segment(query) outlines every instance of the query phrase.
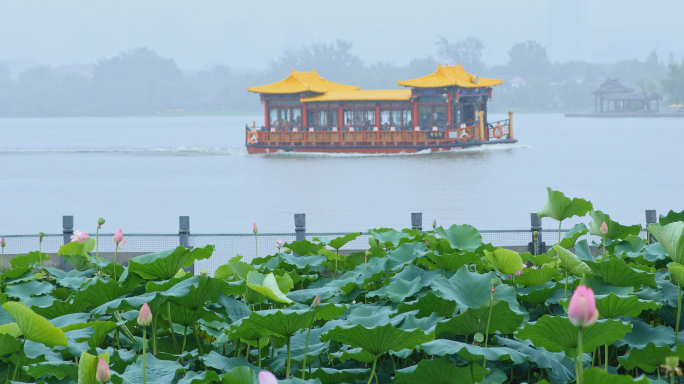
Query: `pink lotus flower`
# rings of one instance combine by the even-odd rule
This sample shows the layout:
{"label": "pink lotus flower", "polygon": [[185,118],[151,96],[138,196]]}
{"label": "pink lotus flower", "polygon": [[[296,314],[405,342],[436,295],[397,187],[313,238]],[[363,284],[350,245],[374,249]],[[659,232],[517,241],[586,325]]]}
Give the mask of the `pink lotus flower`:
{"label": "pink lotus flower", "polygon": [[568,316],[573,325],[581,328],[588,327],[596,323],[598,319],[599,315],[596,305],[594,294],[592,289],[580,284],[571,297],[568,309]]}
{"label": "pink lotus flower", "polygon": [[600,228],[600,232],[605,235],[607,234],[608,230],[607,225],[605,221],[604,220]]}
{"label": "pink lotus flower", "polygon": [[283,241],[282,239],[278,239],[276,242],[276,248],[279,249],[283,246]]}
{"label": "pink lotus flower", "polygon": [[97,366],[96,374],[96,378],[98,382],[103,383],[107,383],[111,381],[111,374],[110,369],[104,358],[100,358],[100,359]]}
{"label": "pink lotus flower", "polygon": [[139,313],[137,320],[138,325],[142,326],[146,326],[150,324],[152,320],[152,314],[150,309],[147,303],[144,303]]}
{"label": "pink lotus flower", "polygon": [[123,238],[123,234],[121,229],[120,229],[114,234],[113,239],[114,243],[118,244],[117,245],[122,242]]}
{"label": "pink lotus flower", "polygon": [[4,248],[6,246],[6,242],[4,236],[0,241],[0,247]]}
{"label": "pink lotus flower", "polygon": [[258,229],[255,223],[253,225],[253,233],[256,234],[258,233]]}
{"label": "pink lotus flower", "polygon": [[258,375],[259,384],[278,384],[278,381],[275,375],[270,372],[263,370]]}
{"label": "pink lotus flower", "polygon": [[314,298],[312,305],[314,308],[318,307],[321,303],[320,295],[317,294]]}
{"label": "pink lotus flower", "polygon": [[516,275],[508,275],[509,278],[513,278],[513,276],[520,276],[522,273],[525,267],[526,269],[527,267],[527,265],[525,264],[523,264],[523,269],[522,269],[519,271],[514,274]]}
{"label": "pink lotus flower", "polygon": [[75,231],[74,229],[74,234],[70,237],[71,241],[76,241],[80,243],[84,243],[86,239],[90,237],[88,234],[77,229]]}

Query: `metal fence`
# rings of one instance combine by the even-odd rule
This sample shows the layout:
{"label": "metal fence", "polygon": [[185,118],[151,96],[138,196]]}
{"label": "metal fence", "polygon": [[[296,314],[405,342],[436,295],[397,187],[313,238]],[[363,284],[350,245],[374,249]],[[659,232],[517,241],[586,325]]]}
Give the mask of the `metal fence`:
{"label": "metal fence", "polygon": [[[295,219],[295,233],[259,233],[256,237],[253,233],[241,234],[190,234],[189,218],[185,215],[179,218],[179,234],[125,234],[125,244],[120,252],[140,254],[157,252],[172,249],[180,245],[191,247],[215,246],[215,251],[210,259],[197,261],[194,267],[196,271],[206,269],[211,275],[220,266],[225,264],[231,258],[240,255],[248,262],[259,256],[271,255],[277,251],[276,243],[279,239],[286,243],[305,238],[310,241],[322,237],[330,239],[347,234],[349,232],[327,233],[306,233],[304,214],[296,214]],[[533,230],[539,231],[544,244],[549,248],[558,242],[558,230],[541,229],[541,221],[535,214],[531,214],[531,228],[518,230],[480,230],[484,242],[499,247],[531,247]],[[6,246],[4,250],[5,255],[24,254],[38,249],[39,243],[38,235],[0,235],[6,239]],[[63,244],[70,241],[70,237],[73,232],[73,217],[65,215],[63,233],[59,234],[45,234],[42,244],[42,252],[55,254]],[[369,233],[359,232],[359,236],[342,247],[340,251],[366,250],[369,246]],[[115,247],[111,233],[100,233],[99,252],[115,252]],[[411,229],[422,229],[422,216],[419,212],[411,215]],[[585,234],[577,240],[587,240],[590,245],[600,243],[601,237]],[[647,224],[655,221],[655,211],[647,211]],[[640,236],[646,239],[647,231],[641,230]],[[561,229],[562,238],[570,229]],[[68,270],[70,266],[62,264]]]}

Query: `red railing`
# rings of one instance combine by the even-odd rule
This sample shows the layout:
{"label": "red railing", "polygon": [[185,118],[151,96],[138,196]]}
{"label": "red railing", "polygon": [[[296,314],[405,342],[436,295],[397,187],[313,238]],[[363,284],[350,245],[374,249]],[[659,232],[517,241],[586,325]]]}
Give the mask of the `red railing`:
{"label": "red railing", "polygon": [[[362,146],[369,145],[406,145],[452,145],[460,142],[481,141],[481,134],[484,134],[484,141],[501,139],[507,139],[509,135],[509,120],[503,120],[493,123],[486,124],[482,130],[479,124],[475,124],[459,128],[420,130],[374,131],[303,131],[295,132],[291,131],[277,132],[253,130],[247,133],[247,141],[252,144],[257,143],[276,146],[325,146],[348,145]],[[256,143],[249,141],[254,141],[254,137],[258,138]]]}

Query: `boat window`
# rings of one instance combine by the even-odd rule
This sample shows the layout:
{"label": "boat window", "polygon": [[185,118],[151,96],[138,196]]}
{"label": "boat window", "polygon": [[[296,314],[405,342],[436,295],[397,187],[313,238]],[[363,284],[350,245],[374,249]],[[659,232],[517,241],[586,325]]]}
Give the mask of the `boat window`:
{"label": "boat window", "polygon": [[433,124],[437,126],[443,126],[447,125],[447,111],[446,106],[434,106],[433,117]]}
{"label": "boat window", "polygon": [[366,113],[365,127],[366,126],[374,126],[375,124],[375,111],[371,110],[365,111]]}
{"label": "boat window", "polygon": [[281,109],[281,120],[283,124],[287,125],[291,122],[290,115],[290,110],[288,109]]}
{"label": "boat window", "polygon": [[354,111],[350,111],[346,110],[343,113],[344,126],[353,126],[354,124]]}
{"label": "boat window", "polygon": [[400,110],[392,110],[391,112],[392,118],[391,125],[396,126],[402,126],[404,125],[402,121],[402,111]]}
{"label": "boat window", "polygon": [[352,125],[359,127],[365,126],[365,111],[354,111],[354,121],[353,119],[354,124]]}
{"label": "boat window", "polygon": [[[380,124],[383,125],[389,125],[390,123],[390,111],[385,110],[381,110],[383,111],[380,111]],[[396,111],[391,111],[394,112]]]}
{"label": "boat window", "polygon": [[271,108],[269,112],[270,114],[269,118],[271,126],[279,126],[279,109],[275,108]]}
{"label": "boat window", "polygon": [[328,125],[327,116],[327,112],[325,111],[319,111],[318,114],[318,120],[317,125],[320,126],[326,126]]}
{"label": "boat window", "polygon": [[432,112],[433,107],[431,106],[419,106],[419,122],[420,126],[432,126]]}
{"label": "boat window", "polygon": [[330,110],[329,113],[328,126],[337,126],[338,122],[338,111],[334,110]]}
{"label": "boat window", "polygon": [[301,109],[299,108],[293,108],[292,111],[292,117],[293,125],[296,126],[301,126],[302,121],[301,118]]}
{"label": "boat window", "polygon": [[310,127],[312,127],[316,125],[315,120],[315,112],[311,111],[307,111],[307,125]]}
{"label": "boat window", "polygon": [[412,111],[410,110],[403,110],[402,112],[404,126],[411,126],[413,125],[412,116]]}

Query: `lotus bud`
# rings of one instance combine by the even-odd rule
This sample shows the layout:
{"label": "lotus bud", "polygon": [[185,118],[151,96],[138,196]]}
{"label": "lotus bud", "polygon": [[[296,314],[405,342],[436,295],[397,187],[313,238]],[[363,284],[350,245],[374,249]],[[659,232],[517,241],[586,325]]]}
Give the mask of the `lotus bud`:
{"label": "lotus bud", "polygon": [[201,269],[200,274],[202,276],[206,276],[208,275],[208,271],[205,269]]}
{"label": "lotus bud", "polygon": [[75,232],[74,233],[70,238],[72,242],[75,241],[81,243],[85,243],[86,239],[90,237],[88,234],[77,229],[73,231]]}
{"label": "lotus bud", "polygon": [[501,281],[500,279],[496,278],[492,278],[491,280],[491,284],[495,287],[499,285],[500,285]]}
{"label": "lotus bud", "polygon": [[539,235],[539,231],[534,231],[533,234],[533,236],[535,240],[538,239]]}
{"label": "lotus bud", "polygon": [[138,325],[142,326],[146,326],[150,324],[152,320],[152,314],[150,309],[147,303],[144,303],[139,313],[137,320]]}
{"label": "lotus bud", "polygon": [[0,247],[4,248],[6,246],[6,242],[4,236],[0,241]]}
{"label": "lotus bud", "polygon": [[286,247],[281,248],[284,250],[282,251],[286,253],[290,252],[290,249]]}
{"label": "lotus bud", "polygon": [[98,218],[98,225],[100,226],[105,224],[105,220],[102,218]]}
{"label": "lotus bud", "polygon": [[589,327],[597,322],[599,315],[596,305],[594,294],[592,289],[580,284],[571,297],[568,309],[568,316],[572,324],[579,328]]}
{"label": "lotus bud", "polygon": [[254,234],[258,234],[258,229],[255,223],[253,225],[253,232]]}
{"label": "lotus bud", "polygon": [[674,372],[675,373],[679,376],[682,376],[682,371],[680,367],[679,369],[679,360],[680,360],[678,356],[669,356],[665,358],[665,364],[660,366],[665,370],[666,377],[668,375],[669,375]]}
{"label": "lotus bud", "polygon": [[317,294],[314,298],[313,303],[312,301],[312,306],[313,308],[317,308],[320,304],[321,302],[320,295]]}
{"label": "lotus bud", "polygon": [[100,359],[97,366],[96,374],[96,378],[98,382],[103,383],[107,383],[111,381],[111,374],[110,369],[104,358],[100,358]]}
{"label": "lotus bud", "polygon": [[428,240],[425,240],[425,244],[427,248],[428,247],[429,249],[430,245],[430,244]]}
{"label": "lotus bud", "polygon": [[118,244],[117,245],[121,243],[123,239],[123,234],[121,229],[120,229],[114,234],[113,239],[114,243]]}
{"label": "lotus bud", "polygon": [[39,242],[42,242],[43,240],[44,235],[45,237],[45,233],[43,232],[39,232]]}
{"label": "lotus bud", "polygon": [[434,219],[432,224],[433,230],[436,229],[436,219]]}
{"label": "lotus bud", "polygon": [[607,225],[605,221],[604,220],[600,228],[600,232],[604,235],[606,235],[608,233],[608,229]]}
{"label": "lotus bud", "polygon": [[279,249],[283,246],[283,242],[282,239],[278,239],[276,242],[276,248]]}
{"label": "lotus bud", "polygon": [[258,378],[259,384],[278,384],[278,381],[275,375],[274,375],[270,372],[263,370],[259,372]]}

